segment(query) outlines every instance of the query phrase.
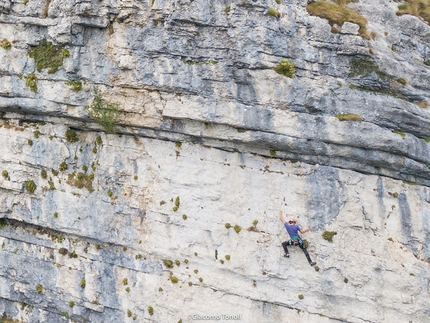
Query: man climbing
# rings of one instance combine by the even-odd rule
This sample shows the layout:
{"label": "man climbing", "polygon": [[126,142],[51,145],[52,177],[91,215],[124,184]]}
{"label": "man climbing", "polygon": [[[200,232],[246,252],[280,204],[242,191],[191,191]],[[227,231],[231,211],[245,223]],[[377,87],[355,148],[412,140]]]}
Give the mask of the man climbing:
{"label": "man climbing", "polygon": [[302,233],[303,234],[309,231],[310,229],[308,228],[301,230],[299,226],[296,224],[296,220],[292,217],[288,222],[288,223],[284,221],[282,213],[282,211],[280,211],[280,219],[281,221],[284,225],[290,237],[290,239],[291,240],[282,242],[282,246],[285,252],[284,257],[289,257],[288,248],[287,250],[287,245],[298,245],[303,251],[310,265],[313,266],[317,263],[312,261],[306,248],[302,240],[298,234],[298,232]]}

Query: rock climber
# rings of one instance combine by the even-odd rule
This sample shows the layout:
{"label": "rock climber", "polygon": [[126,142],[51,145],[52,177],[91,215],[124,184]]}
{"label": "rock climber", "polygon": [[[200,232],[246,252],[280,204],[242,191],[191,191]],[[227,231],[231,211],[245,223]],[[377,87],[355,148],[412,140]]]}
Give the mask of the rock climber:
{"label": "rock climber", "polygon": [[310,265],[313,266],[317,263],[312,261],[308,252],[303,242],[298,233],[302,233],[303,234],[311,230],[308,228],[301,230],[299,226],[296,223],[296,219],[292,218],[287,222],[284,221],[282,211],[279,211],[281,221],[284,225],[290,237],[290,240],[282,242],[282,246],[285,252],[284,257],[288,257],[290,256],[288,252],[287,245],[298,245],[303,251]]}

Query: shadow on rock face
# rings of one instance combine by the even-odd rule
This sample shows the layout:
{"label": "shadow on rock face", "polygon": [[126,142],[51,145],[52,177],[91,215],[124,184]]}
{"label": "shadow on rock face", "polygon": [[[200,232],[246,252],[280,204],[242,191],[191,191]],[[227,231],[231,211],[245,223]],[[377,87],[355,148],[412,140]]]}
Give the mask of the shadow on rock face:
{"label": "shadow on rock face", "polygon": [[306,182],[308,189],[309,195],[307,203],[308,216],[310,217],[310,227],[312,231],[322,230],[338,215],[340,208],[340,202],[339,189],[341,189],[338,178],[338,171],[335,169],[327,167],[319,167],[313,174],[307,177]]}

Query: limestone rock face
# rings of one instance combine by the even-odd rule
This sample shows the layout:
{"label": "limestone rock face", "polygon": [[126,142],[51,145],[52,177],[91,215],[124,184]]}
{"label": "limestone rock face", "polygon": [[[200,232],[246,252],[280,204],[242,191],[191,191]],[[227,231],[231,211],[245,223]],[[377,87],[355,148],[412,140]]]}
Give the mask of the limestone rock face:
{"label": "limestone rock face", "polygon": [[[199,322],[405,322],[422,323],[430,321],[430,115],[427,108],[430,97],[430,27],[423,19],[408,15],[396,16],[398,2],[363,0],[347,5],[367,19],[367,35],[359,35],[359,25],[346,21],[336,34],[326,19],[310,15],[305,0],[264,1],[258,0],[226,1],[176,0],[126,1],[0,0],[0,172],[0,315],[21,322]],[[307,240],[309,255],[318,264],[311,268],[299,247],[289,247],[290,258],[284,258],[281,243],[289,237],[278,218],[281,209],[285,218],[296,217],[301,228],[311,228],[301,237]],[[288,60],[294,67],[293,78],[275,72],[275,67]],[[279,14],[269,15],[269,8]]]}

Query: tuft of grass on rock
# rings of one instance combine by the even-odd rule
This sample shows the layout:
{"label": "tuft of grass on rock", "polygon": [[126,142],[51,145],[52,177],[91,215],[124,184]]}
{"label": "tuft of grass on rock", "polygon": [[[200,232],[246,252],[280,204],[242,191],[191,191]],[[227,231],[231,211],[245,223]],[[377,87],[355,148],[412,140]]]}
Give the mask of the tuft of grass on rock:
{"label": "tuft of grass on rock", "polygon": [[356,114],[352,114],[348,113],[347,114],[343,114],[337,113],[339,114],[335,114],[335,118],[336,117],[341,121],[359,121],[359,122],[363,121],[361,117],[360,116]]}
{"label": "tuft of grass on rock", "polygon": [[430,23],[430,1],[428,0],[406,0],[405,3],[399,4],[398,6],[398,10],[396,13],[398,16],[407,14],[415,16],[421,18],[427,22],[429,25]]}
{"label": "tuft of grass on rock", "polygon": [[37,92],[38,86],[37,88],[38,77],[33,73],[31,73],[24,77],[26,81],[25,84],[28,88],[29,87],[32,92]]}
{"label": "tuft of grass on rock", "polygon": [[406,133],[400,130],[394,129],[393,128],[392,132],[399,135],[404,139],[406,135],[404,134]]}
{"label": "tuft of grass on rock", "polygon": [[82,88],[82,82],[80,81],[75,81],[72,80],[65,82],[65,84],[72,87],[74,91],[80,91]]}
{"label": "tuft of grass on rock", "polygon": [[338,25],[340,28],[346,22],[350,22],[359,25],[359,34],[362,38],[369,39],[371,38],[367,33],[367,19],[354,9],[347,7],[347,4],[352,1],[336,0],[335,3],[330,2],[326,1],[317,1],[309,3],[306,7],[310,15],[317,16],[321,18],[327,19],[329,23],[332,27],[332,32],[339,32],[340,30],[336,29],[334,25]]}
{"label": "tuft of grass on rock", "polygon": [[55,73],[59,67],[63,65],[63,60],[70,55],[69,51],[48,41],[44,38],[37,46],[32,49],[28,51],[29,56],[35,60],[36,65],[36,69],[39,73],[44,69],[48,69],[49,74]]}
{"label": "tuft of grass on rock", "polygon": [[9,174],[7,170],[3,170],[2,173],[2,177],[6,180],[10,180]]}
{"label": "tuft of grass on rock", "polygon": [[396,81],[404,86],[408,85],[407,84],[407,80],[404,78],[398,78]]}
{"label": "tuft of grass on rock", "polygon": [[324,239],[330,242],[333,242],[333,236],[337,234],[336,232],[332,231],[324,231],[322,234],[323,239]]}
{"label": "tuft of grass on rock", "polygon": [[64,171],[68,169],[68,166],[66,162],[62,162],[59,167],[60,172],[61,171]]}
{"label": "tuft of grass on rock", "polygon": [[283,75],[290,78],[293,78],[296,73],[295,67],[293,63],[288,60],[281,60],[280,62],[274,69],[276,73]]}
{"label": "tuft of grass on rock", "polygon": [[67,319],[69,318],[69,313],[66,311],[60,311],[60,316],[61,316]]}
{"label": "tuft of grass on rock", "polygon": [[3,40],[0,40],[0,47],[1,47],[5,50],[10,50],[12,47],[12,45],[8,39],[4,38]]}
{"label": "tuft of grass on rock", "polygon": [[165,267],[169,268],[173,268],[174,266],[174,264],[172,260],[166,259],[162,261],[164,262],[163,263]]}
{"label": "tuft of grass on rock", "polygon": [[100,135],[96,137],[95,142],[97,145],[102,145],[103,143],[101,136]]}
{"label": "tuft of grass on rock", "polygon": [[309,242],[305,239],[303,239],[303,244],[306,249],[310,248],[309,247]]}
{"label": "tuft of grass on rock", "polygon": [[147,310],[148,310],[149,315],[151,315],[151,317],[154,313],[154,310],[152,306],[148,306]]}
{"label": "tuft of grass on rock", "polygon": [[65,135],[66,141],[70,143],[74,143],[79,141],[79,139],[75,131],[70,129],[68,129],[67,131],[66,129]]}
{"label": "tuft of grass on rock", "polygon": [[68,178],[66,182],[66,183],[70,185],[78,188],[81,189],[85,187],[90,193],[94,191],[94,189],[92,185],[94,178],[94,173],[92,173],[88,175],[79,171],[76,175],[75,171],[74,173],[68,174]]}
{"label": "tuft of grass on rock", "polygon": [[269,16],[279,18],[281,16],[280,11],[279,13],[276,9],[272,8],[268,8],[267,12]]}
{"label": "tuft of grass on rock", "polygon": [[240,232],[242,228],[238,225],[236,224],[234,227],[235,232],[238,233]]}
{"label": "tuft of grass on rock", "polygon": [[37,187],[34,181],[32,180],[27,180],[25,184],[25,188],[28,192],[32,194],[33,193],[34,193]]}
{"label": "tuft of grass on rock", "polygon": [[39,283],[36,287],[36,291],[38,294],[42,293],[43,289],[43,286],[40,284]]}

